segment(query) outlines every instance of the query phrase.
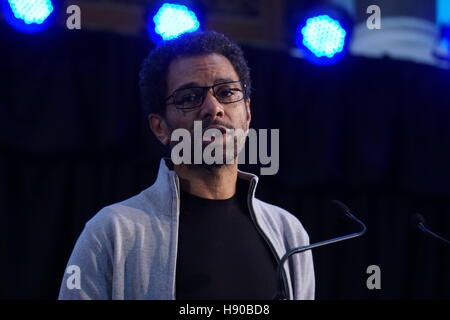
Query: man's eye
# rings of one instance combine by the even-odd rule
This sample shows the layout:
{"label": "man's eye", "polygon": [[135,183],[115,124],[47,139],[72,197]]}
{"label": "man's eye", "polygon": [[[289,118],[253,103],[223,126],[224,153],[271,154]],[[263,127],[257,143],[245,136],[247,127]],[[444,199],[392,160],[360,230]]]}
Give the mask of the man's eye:
{"label": "man's eye", "polygon": [[198,100],[198,96],[194,94],[189,94],[182,96],[178,101],[179,103],[177,104],[182,104],[187,103],[194,102]]}
{"label": "man's eye", "polygon": [[235,94],[235,90],[231,89],[222,89],[218,92],[218,96],[224,98],[233,96]]}

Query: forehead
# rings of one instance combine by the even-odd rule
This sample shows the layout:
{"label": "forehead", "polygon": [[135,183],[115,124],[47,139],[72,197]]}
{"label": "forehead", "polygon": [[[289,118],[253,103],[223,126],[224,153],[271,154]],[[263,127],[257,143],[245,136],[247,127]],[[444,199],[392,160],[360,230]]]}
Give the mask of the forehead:
{"label": "forehead", "polygon": [[191,83],[201,86],[208,86],[214,84],[219,79],[239,80],[238,76],[234,68],[228,59],[222,55],[214,53],[214,54],[201,55],[177,58],[170,63],[167,75],[167,84],[168,92],[171,92],[184,85]]}

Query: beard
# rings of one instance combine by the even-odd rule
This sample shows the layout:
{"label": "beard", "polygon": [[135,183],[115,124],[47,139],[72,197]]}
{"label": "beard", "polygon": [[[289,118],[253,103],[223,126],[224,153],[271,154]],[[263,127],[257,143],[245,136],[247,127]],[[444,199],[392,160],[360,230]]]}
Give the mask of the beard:
{"label": "beard", "polygon": [[[247,135],[249,130],[246,122],[241,123],[237,129],[230,124],[220,120],[206,120],[201,122],[201,126],[197,123],[189,130],[190,142],[188,153],[184,155],[185,149],[181,149],[179,155],[184,159],[183,163],[200,166],[207,169],[216,169],[237,162],[238,155],[244,146]],[[171,141],[168,145],[170,150],[183,141]],[[216,128],[206,129],[211,126],[220,126],[221,130]],[[173,131],[175,130],[171,130],[171,138]]]}
{"label": "beard", "polygon": [[[216,168],[231,164],[237,162],[238,155],[244,146],[247,132],[242,129],[230,129],[224,134],[220,135],[211,142],[204,143],[202,151],[205,157],[205,151],[208,151],[207,148],[211,149],[211,157],[218,160],[211,164],[203,163],[201,164],[205,166],[210,166]],[[219,154],[215,153],[220,150]]]}

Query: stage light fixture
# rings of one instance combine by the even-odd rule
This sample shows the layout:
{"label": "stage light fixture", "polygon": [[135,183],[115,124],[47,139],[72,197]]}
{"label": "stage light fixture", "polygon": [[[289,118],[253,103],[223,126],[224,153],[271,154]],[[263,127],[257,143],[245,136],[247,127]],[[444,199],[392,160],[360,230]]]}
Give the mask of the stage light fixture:
{"label": "stage light fixture", "polygon": [[28,33],[32,33],[40,31],[47,27],[49,18],[54,11],[54,7],[51,0],[4,0],[2,2],[3,16],[10,25],[17,30]]}
{"label": "stage light fixture", "polygon": [[354,21],[352,10],[336,3],[327,2],[325,3],[315,4],[308,2],[298,2],[293,0],[288,2],[286,25],[291,34],[288,37],[292,55],[306,60],[311,63],[318,65],[333,65],[340,61],[346,56],[353,31]]}
{"label": "stage light fixture", "polygon": [[52,2],[49,0],[8,0],[10,6],[12,10],[15,17],[22,20],[27,24],[35,23],[38,24],[42,24],[52,12],[53,10]]}
{"label": "stage light fixture", "polygon": [[446,0],[436,0],[436,23],[439,29],[439,31],[432,51],[434,56],[441,62],[443,67],[450,68],[450,1]]}
{"label": "stage light fixture", "polygon": [[176,38],[182,34],[188,32],[192,32],[198,30],[200,26],[200,23],[195,13],[186,6],[172,3],[164,3],[153,17],[154,27],[154,32],[160,36],[164,40],[168,40]]}
{"label": "stage light fixture", "polygon": [[326,15],[321,15],[309,18],[304,26],[300,26],[300,31],[298,35],[302,39],[302,44],[312,52],[315,56],[320,58],[322,57],[333,58],[337,53],[342,52],[344,47],[347,33],[338,21]]}

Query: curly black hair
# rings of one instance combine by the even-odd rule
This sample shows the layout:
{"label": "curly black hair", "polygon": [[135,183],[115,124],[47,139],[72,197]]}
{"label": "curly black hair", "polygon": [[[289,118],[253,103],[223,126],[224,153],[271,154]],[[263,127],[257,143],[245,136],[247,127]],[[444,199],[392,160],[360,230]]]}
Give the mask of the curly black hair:
{"label": "curly black hair", "polygon": [[234,42],[222,34],[212,31],[198,31],[196,32],[186,33],[172,40],[165,41],[164,43],[151,51],[143,62],[140,73],[140,87],[143,111],[146,117],[151,113],[156,113],[165,116],[165,108],[164,99],[167,93],[167,74],[170,63],[178,57],[217,53],[222,55],[229,60],[241,80],[246,87],[245,97],[249,97],[251,87],[250,74],[250,70],[244,57],[242,49]]}

